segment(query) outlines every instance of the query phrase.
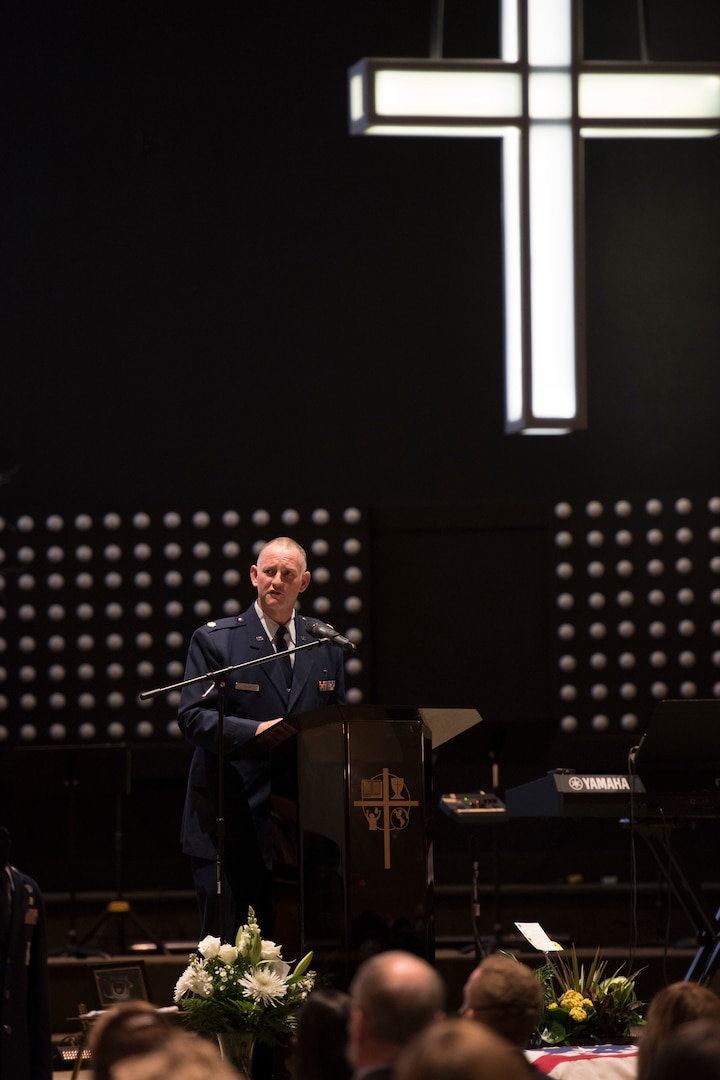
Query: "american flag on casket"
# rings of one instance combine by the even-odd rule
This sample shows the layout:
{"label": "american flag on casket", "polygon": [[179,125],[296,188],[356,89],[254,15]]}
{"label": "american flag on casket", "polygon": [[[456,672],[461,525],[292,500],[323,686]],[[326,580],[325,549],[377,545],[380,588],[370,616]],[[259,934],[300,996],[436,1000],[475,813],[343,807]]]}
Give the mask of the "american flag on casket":
{"label": "american flag on casket", "polygon": [[637,1046],[631,1045],[600,1044],[595,1046],[571,1047],[566,1046],[550,1047],[525,1052],[528,1059],[540,1070],[558,1080],[635,1080],[637,1068]]}

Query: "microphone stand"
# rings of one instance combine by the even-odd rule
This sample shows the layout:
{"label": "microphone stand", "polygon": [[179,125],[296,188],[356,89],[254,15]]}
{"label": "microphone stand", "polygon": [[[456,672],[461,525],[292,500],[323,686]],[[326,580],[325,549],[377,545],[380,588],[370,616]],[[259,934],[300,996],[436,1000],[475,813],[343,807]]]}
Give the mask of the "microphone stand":
{"label": "microphone stand", "polygon": [[[140,700],[144,700],[210,679],[211,683],[201,697],[207,697],[215,687],[217,694],[218,707],[217,734],[217,785],[218,791],[216,825],[216,881],[218,930],[222,940],[225,909],[224,908],[223,880],[225,861],[225,822],[224,818],[225,788],[223,741],[225,713],[225,698],[226,676],[235,671],[276,661],[284,653],[273,652],[272,654],[238,664],[219,669],[176,683],[143,691],[139,695]],[[287,651],[293,656],[301,651],[326,644],[332,639],[320,638]]]}

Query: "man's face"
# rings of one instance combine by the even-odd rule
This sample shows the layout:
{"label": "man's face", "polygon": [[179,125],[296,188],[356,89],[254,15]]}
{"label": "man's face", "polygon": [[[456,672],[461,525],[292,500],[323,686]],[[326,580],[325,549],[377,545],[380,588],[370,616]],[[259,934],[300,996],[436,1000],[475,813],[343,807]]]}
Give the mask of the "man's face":
{"label": "man's face", "polygon": [[302,556],[296,548],[270,544],[262,551],[257,565],[250,566],[251,583],[257,590],[259,603],[263,611],[277,622],[283,624],[287,622],[293,612],[297,596],[307,588],[310,580],[310,573],[303,568]]}

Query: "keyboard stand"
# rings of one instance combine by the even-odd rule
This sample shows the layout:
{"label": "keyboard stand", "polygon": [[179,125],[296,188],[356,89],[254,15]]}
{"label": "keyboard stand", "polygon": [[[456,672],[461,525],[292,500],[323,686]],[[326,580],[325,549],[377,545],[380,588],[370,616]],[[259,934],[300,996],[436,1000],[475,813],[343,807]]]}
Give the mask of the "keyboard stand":
{"label": "keyboard stand", "polygon": [[505,805],[495,792],[479,791],[441,795],[440,807],[452,819],[465,827],[471,827],[471,847],[472,879],[471,886],[473,939],[475,950],[475,958],[479,962],[488,955],[481,933],[481,910],[479,894],[480,858],[477,841],[477,829],[491,825],[492,877],[495,905],[492,942],[489,951],[496,951],[502,947],[502,927],[500,915],[501,902],[497,834],[497,823],[508,820]]}
{"label": "keyboard stand", "polygon": [[667,881],[668,886],[696,931],[699,948],[684,977],[684,981],[692,981],[707,985],[711,981],[720,961],[720,908],[712,918],[707,913],[673,853],[669,842],[668,825],[634,822],[633,827],[645,842]]}

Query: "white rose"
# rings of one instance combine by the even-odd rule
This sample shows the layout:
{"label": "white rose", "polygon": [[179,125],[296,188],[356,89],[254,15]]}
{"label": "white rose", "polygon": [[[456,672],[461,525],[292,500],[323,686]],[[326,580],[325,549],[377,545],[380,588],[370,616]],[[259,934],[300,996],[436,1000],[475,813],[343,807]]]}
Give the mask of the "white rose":
{"label": "white rose", "polygon": [[212,959],[218,956],[221,944],[220,938],[211,936],[206,936],[198,945],[199,952],[207,959]]}
{"label": "white rose", "polygon": [[281,960],[281,947],[274,942],[269,940],[261,940],[261,960],[272,961]]}
{"label": "white rose", "polygon": [[223,944],[219,947],[217,955],[219,959],[225,964],[230,965],[236,961],[238,956],[238,950],[236,947],[229,944]]}

